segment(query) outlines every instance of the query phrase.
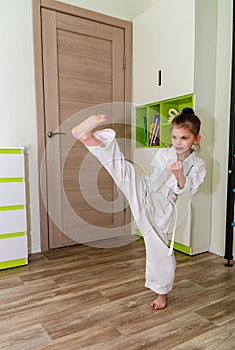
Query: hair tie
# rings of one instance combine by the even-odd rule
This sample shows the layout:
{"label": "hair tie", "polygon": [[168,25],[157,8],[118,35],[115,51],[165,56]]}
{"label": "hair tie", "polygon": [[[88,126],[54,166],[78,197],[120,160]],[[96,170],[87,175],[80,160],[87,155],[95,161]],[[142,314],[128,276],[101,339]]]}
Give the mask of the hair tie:
{"label": "hair tie", "polygon": [[168,120],[171,124],[173,120],[173,119],[180,114],[175,108],[170,108],[168,112],[169,118]]}

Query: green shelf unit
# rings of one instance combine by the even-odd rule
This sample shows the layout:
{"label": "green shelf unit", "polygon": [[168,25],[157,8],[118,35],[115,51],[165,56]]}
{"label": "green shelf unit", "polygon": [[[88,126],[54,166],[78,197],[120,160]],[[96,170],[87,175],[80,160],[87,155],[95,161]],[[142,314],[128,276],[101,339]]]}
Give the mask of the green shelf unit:
{"label": "green shelf unit", "polygon": [[[135,136],[136,148],[145,148],[143,147],[159,148],[168,147],[171,143],[171,137],[170,133],[171,125],[168,121],[169,117],[169,109],[174,108],[180,112],[181,112],[183,108],[188,107],[194,108],[194,94],[186,95],[156,102],[136,107],[135,112]],[[160,115],[159,141],[158,145],[154,145],[150,146],[148,141],[151,130],[151,125],[154,115],[158,114]],[[144,127],[144,118],[146,121],[146,127]]]}

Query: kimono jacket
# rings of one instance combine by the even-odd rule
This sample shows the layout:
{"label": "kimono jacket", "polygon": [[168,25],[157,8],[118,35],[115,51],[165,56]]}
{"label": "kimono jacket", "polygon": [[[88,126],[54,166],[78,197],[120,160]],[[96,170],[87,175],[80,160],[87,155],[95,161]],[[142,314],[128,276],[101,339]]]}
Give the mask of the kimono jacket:
{"label": "kimono jacket", "polygon": [[161,229],[164,233],[168,232],[174,212],[175,204],[179,195],[186,193],[193,195],[198,191],[200,185],[204,180],[206,173],[205,161],[198,157],[194,150],[183,162],[183,172],[186,178],[184,189],[179,188],[175,177],[171,171],[171,164],[177,160],[177,155],[175,150],[172,146],[171,148],[164,148],[159,150],[151,162],[152,172],[150,176],[145,178],[147,190],[146,199],[146,206],[149,212],[155,226]]}

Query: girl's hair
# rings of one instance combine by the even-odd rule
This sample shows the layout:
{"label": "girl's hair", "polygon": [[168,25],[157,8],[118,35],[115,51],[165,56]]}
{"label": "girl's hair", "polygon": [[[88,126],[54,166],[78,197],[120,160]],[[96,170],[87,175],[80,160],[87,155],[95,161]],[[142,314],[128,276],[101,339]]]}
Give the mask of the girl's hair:
{"label": "girl's hair", "polygon": [[174,117],[171,124],[172,124],[171,129],[174,127],[183,127],[188,129],[195,137],[199,135],[200,130],[201,122],[197,115],[195,115],[194,111],[192,108],[188,107],[182,110],[182,112]]}

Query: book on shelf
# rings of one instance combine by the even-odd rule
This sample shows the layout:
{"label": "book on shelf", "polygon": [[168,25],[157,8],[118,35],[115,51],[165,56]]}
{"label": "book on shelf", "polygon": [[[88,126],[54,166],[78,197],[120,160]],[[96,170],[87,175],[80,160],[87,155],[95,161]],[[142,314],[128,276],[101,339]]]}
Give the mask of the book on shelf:
{"label": "book on shelf", "polygon": [[148,143],[149,146],[159,146],[160,144],[160,114],[158,113],[153,115],[152,122],[150,125],[150,129]]}
{"label": "book on shelf", "polygon": [[142,116],[142,123],[144,131],[145,142],[147,145],[148,141],[148,137],[147,122],[147,118],[146,116]]}

